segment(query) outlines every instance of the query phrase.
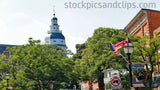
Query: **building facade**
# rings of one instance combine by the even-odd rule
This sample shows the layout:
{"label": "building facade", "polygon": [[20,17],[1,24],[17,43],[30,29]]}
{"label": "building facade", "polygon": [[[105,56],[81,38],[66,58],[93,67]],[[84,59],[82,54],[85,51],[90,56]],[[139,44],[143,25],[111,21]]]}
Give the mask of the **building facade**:
{"label": "building facade", "polygon": [[152,38],[153,36],[153,32],[157,31],[160,32],[160,11],[153,10],[147,9],[141,9],[137,15],[130,21],[128,25],[124,28],[127,33],[130,34],[135,35],[135,34],[142,37],[146,35],[150,37],[148,38]]}
{"label": "building facade", "polygon": [[0,44],[0,55],[4,54],[6,57],[4,60],[6,61],[10,60],[10,56],[11,54],[7,49],[7,47],[11,47],[9,48],[13,47],[17,47],[19,45],[12,45],[4,44]]}
{"label": "building facade", "polygon": [[111,77],[112,78],[115,76],[120,77],[118,70],[115,70],[112,68],[108,69],[107,69],[103,71],[104,75],[104,78],[105,90],[108,90],[105,88],[109,85],[107,84],[111,81]]}
{"label": "building facade", "polygon": [[[141,9],[137,15],[130,21],[128,25],[124,28],[125,30],[128,34],[137,35],[142,37],[147,35],[147,37],[148,35],[150,40],[153,36],[154,38],[154,32],[157,32],[160,36],[160,11],[147,9]],[[160,70],[160,66],[158,65],[157,66],[159,72]]]}
{"label": "building facade", "polygon": [[65,51],[66,51],[67,47],[65,42],[65,38],[64,35],[63,35],[61,30],[59,30],[58,20],[56,16],[55,18],[55,14],[52,15],[54,16],[51,20],[50,30],[48,31],[48,35],[45,39],[45,44],[50,44],[55,45],[59,47]]}
{"label": "building facade", "polygon": [[[80,83],[81,87],[81,90],[99,90],[99,88],[98,83],[90,83],[90,81],[84,81]],[[96,80],[95,79],[95,81],[96,81]]]}
{"label": "building facade", "polygon": [[[160,36],[160,11],[148,9],[141,9],[135,17],[130,21],[128,25],[124,28],[127,33],[129,34],[136,35],[141,37],[146,36],[150,37],[148,38],[150,39],[154,37],[154,32],[157,32]],[[160,65],[156,65],[156,66],[158,70],[159,73],[160,71]],[[160,60],[157,60],[157,62],[160,62]],[[159,52],[160,54],[160,51],[158,51]]]}

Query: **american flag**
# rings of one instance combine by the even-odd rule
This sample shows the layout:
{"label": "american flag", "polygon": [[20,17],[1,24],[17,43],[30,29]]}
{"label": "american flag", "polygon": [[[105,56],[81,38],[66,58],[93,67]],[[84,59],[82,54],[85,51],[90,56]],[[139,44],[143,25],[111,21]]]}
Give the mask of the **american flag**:
{"label": "american flag", "polygon": [[125,39],[125,40],[119,43],[112,45],[110,42],[109,45],[110,49],[118,56],[122,56],[121,53],[118,52],[118,51],[121,47],[125,45],[126,42],[127,44],[128,40],[129,39]]}

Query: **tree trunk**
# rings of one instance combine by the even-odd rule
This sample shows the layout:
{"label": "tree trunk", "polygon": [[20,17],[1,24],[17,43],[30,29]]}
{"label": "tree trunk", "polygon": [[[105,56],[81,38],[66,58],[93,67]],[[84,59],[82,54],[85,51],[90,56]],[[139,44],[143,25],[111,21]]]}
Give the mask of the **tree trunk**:
{"label": "tree trunk", "polygon": [[40,89],[41,90],[43,90],[41,81],[38,81]]}
{"label": "tree trunk", "polygon": [[153,63],[151,57],[149,60],[151,65],[150,76],[151,74],[149,81],[149,89],[152,90],[152,79],[153,67]]}
{"label": "tree trunk", "polygon": [[151,73],[151,77],[149,81],[149,86],[150,90],[152,90],[152,75]]}
{"label": "tree trunk", "polygon": [[98,82],[99,88],[99,90],[104,90],[104,84],[102,82]]}
{"label": "tree trunk", "polygon": [[102,77],[99,77],[98,80],[99,90],[105,90],[104,87],[104,82],[103,81],[104,77],[102,72]]}
{"label": "tree trunk", "polygon": [[150,75],[149,86],[150,90],[152,89],[152,79],[153,67],[153,63],[151,61],[151,69],[150,73],[151,77]]}

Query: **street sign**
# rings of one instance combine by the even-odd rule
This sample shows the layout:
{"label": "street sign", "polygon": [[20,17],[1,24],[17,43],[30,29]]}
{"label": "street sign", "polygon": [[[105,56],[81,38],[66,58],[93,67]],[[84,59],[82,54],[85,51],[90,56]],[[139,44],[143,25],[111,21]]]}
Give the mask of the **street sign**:
{"label": "street sign", "polygon": [[144,69],[144,65],[140,64],[135,64],[133,65],[132,63],[132,71],[140,69]]}
{"label": "street sign", "polygon": [[115,78],[111,78],[111,85],[112,89],[120,89],[121,87],[121,79],[118,77],[113,77]]}
{"label": "street sign", "polygon": [[76,85],[74,85],[73,88],[73,90],[76,90]]}

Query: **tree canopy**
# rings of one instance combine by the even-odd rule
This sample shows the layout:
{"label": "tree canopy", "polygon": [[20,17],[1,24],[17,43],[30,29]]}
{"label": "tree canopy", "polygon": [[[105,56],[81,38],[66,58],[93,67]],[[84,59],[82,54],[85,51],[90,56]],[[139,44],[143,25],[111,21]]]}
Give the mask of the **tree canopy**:
{"label": "tree canopy", "polygon": [[0,67],[1,70],[4,74],[9,71],[10,77],[9,81],[11,86],[13,86],[16,90],[18,89],[22,90],[27,89],[25,90],[32,89],[49,89],[49,88],[52,83],[56,89],[56,84],[59,84],[64,82],[69,83],[72,78],[71,74],[73,65],[74,64],[73,60],[67,57],[66,56],[66,52],[54,45],[40,45],[39,42],[41,41],[37,40],[33,40],[31,37],[29,40],[29,44],[23,45],[21,45],[17,47],[8,48],[11,54],[10,60],[6,63],[2,63],[4,62],[3,58],[0,59],[2,61],[0,64],[0,66],[4,66],[5,67]]}
{"label": "tree canopy", "polygon": [[[121,70],[126,67],[127,68],[126,62],[121,57],[117,57],[110,49],[108,45],[110,43],[117,43],[123,41],[127,36],[125,32],[117,29],[107,28],[99,28],[97,29],[96,29],[92,37],[88,38],[87,42],[86,43],[81,45],[81,46],[85,45],[85,48],[80,49],[79,52],[81,53],[78,53],[80,58],[77,59],[75,63],[76,63],[75,67],[78,68],[77,72],[81,71],[80,72],[81,78],[79,79],[84,80],[88,80],[92,82],[96,80],[96,78],[99,84],[100,89],[103,90],[103,75],[102,71],[108,68],[112,68]],[[121,49],[120,51],[122,51]],[[119,64],[120,63],[122,64]]]}
{"label": "tree canopy", "polygon": [[[147,74],[148,72],[150,76],[147,76],[144,82],[145,86],[145,87],[149,87],[151,90],[152,86],[151,86],[153,81],[152,78],[153,73],[155,73],[156,74],[158,70],[157,71],[156,65],[160,64],[159,63],[158,60],[160,59],[160,55],[158,51],[160,50],[160,38],[157,33],[155,33],[153,38],[149,39],[149,38],[150,37],[146,36],[140,38],[139,36],[139,39],[135,42],[133,42],[135,48],[134,49],[134,54],[131,56],[135,57],[134,62],[139,62],[144,63],[146,71],[148,71]],[[134,40],[136,36],[130,36],[131,39]]]}
{"label": "tree canopy", "polygon": [[[0,86],[0,90],[7,86],[5,78],[5,75],[7,72],[10,73],[9,85],[13,86],[17,90],[27,89],[25,90],[49,89],[52,84],[54,89],[60,89],[57,87],[70,87],[74,84],[78,85],[78,82],[89,80],[92,84],[98,82],[100,90],[104,89],[103,79],[104,75],[102,72],[103,70],[111,68],[121,71],[124,69],[128,70],[128,63],[121,57],[115,55],[110,49],[108,44],[110,43],[115,44],[120,42],[124,40],[129,37],[134,46],[134,51],[131,55],[131,62],[144,63],[146,67],[146,71],[147,69],[151,75],[151,77],[147,77],[148,80],[145,83],[146,86],[151,88],[152,82],[152,75],[156,70],[155,65],[159,64],[158,60],[160,57],[158,50],[160,50],[160,38],[156,33],[154,38],[150,39],[146,36],[142,38],[134,35],[128,35],[123,31],[118,29],[108,28],[99,28],[94,31],[93,36],[88,38],[88,39],[85,43],[76,45],[77,53],[71,58],[66,57],[67,54],[68,53],[55,45],[50,45],[46,44],[42,45],[40,44],[40,40],[34,40],[31,38],[29,38],[29,43],[25,45],[21,45],[16,47],[7,48],[11,54],[9,62],[5,60],[5,55],[0,55],[0,73],[2,76]],[[122,75],[122,83],[128,83],[127,79],[128,74]],[[119,52],[125,56],[123,49],[120,49]],[[125,88],[128,88],[128,84],[121,86]]]}

